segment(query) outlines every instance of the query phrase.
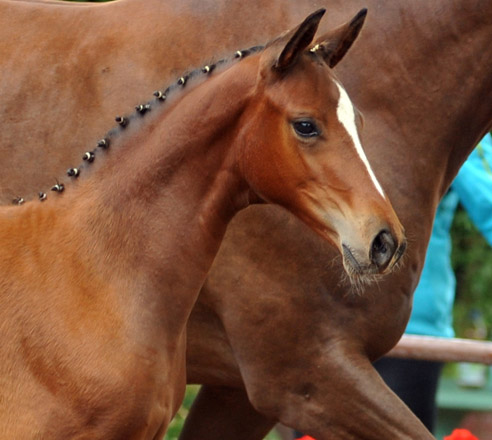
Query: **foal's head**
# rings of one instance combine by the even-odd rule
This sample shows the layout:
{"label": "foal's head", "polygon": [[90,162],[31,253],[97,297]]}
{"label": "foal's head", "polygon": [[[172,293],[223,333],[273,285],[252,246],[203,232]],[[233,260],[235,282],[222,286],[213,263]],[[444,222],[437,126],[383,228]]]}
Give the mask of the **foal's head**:
{"label": "foal's head", "polygon": [[255,93],[245,114],[249,126],[254,128],[245,134],[245,146],[241,164],[243,172],[253,190],[264,199],[285,206],[326,239],[336,246],[342,255],[346,272],[360,279],[369,274],[383,273],[391,269],[405,249],[404,231],[390,203],[365,156],[359,137],[360,117],[343,87],[333,74],[332,69],[343,57],[359,33],[365,17],[365,10],[359,12],[353,20],[332,32],[313,41],[320,19],[325,11],[321,10],[310,16],[298,27],[269,44],[259,57],[259,73]]}

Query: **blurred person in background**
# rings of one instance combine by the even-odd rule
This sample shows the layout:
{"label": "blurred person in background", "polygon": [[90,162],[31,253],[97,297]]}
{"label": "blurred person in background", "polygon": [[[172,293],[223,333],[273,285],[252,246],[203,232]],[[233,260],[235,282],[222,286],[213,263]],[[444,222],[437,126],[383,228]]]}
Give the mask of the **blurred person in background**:
{"label": "blurred person in background", "polygon": [[[437,209],[432,232],[420,281],[414,295],[413,310],[405,334],[433,336],[450,338],[454,336],[452,311],[455,297],[456,280],[451,263],[451,241],[450,230],[458,204],[462,205],[474,224],[492,247],[492,138],[490,133],[484,137],[465,162]],[[391,389],[399,396],[430,431],[434,432],[437,411],[436,400],[437,387],[443,364],[438,362],[390,358],[383,358],[375,362],[374,366]]]}

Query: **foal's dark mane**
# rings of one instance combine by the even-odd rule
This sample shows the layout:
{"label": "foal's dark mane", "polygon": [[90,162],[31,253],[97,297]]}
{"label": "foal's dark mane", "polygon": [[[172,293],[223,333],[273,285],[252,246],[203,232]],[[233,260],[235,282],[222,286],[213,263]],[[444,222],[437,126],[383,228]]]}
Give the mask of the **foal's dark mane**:
{"label": "foal's dark mane", "polygon": [[[215,71],[219,69],[223,70],[230,66],[234,61],[238,61],[252,54],[259,52],[265,48],[265,46],[252,46],[251,48],[236,51],[232,57],[227,58],[223,58],[213,63],[207,64],[202,67],[191,70],[185,73],[170,85],[160,90],[154,91],[154,98],[142,104],[137,105],[134,112],[124,116],[116,116],[115,121],[119,124],[107,132],[105,136],[96,143],[96,147],[84,153],[83,158],[84,161],[77,167],[68,169],[67,174],[72,180],[78,178],[83,171],[89,168],[101,150],[107,150],[111,149],[111,144],[123,134],[129,126],[142,119],[147,113],[156,108],[161,111],[165,108],[163,104],[170,101],[172,102],[177,98],[176,92],[184,89],[192,80],[194,86],[201,84],[197,81],[201,79],[204,81]],[[63,192],[66,188],[64,183],[56,179],[56,184],[50,188],[52,192]],[[17,197],[12,200],[13,204],[22,205],[26,200],[21,197]],[[44,201],[49,196],[44,192],[39,192],[39,200]]]}

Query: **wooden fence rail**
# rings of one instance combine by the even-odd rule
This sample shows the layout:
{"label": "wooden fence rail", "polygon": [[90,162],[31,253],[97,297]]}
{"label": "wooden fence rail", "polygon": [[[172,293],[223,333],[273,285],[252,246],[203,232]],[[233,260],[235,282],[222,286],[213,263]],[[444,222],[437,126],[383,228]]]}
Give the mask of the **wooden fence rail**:
{"label": "wooden fence rail", "polygon": [[404,335],[396,346],[388,354],[388,356],[401,358],[425,360],[445,362],[471,362],[492,365],[492,342],[481,341],[453,338],[455,339],[412,335]]}

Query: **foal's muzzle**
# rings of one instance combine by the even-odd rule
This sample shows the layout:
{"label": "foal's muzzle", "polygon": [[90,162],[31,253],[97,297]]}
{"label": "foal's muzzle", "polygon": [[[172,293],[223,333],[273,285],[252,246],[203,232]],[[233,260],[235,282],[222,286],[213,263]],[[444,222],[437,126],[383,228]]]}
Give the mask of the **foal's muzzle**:
{"label": "foal's muzzle", "polygon": [[383,273],[388,269],[390,269],[396,264],[403,254],[406,248],[406,241],[400,242],[386,229],[380,231],[374,238],[370,246],[369,255],[362,255],[354,249],[345,244],[342,245],[343,251],[344,262],[349,265],[352,273],[360,275]]}

